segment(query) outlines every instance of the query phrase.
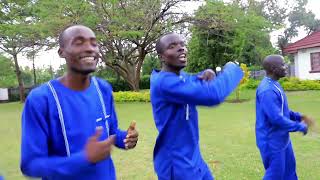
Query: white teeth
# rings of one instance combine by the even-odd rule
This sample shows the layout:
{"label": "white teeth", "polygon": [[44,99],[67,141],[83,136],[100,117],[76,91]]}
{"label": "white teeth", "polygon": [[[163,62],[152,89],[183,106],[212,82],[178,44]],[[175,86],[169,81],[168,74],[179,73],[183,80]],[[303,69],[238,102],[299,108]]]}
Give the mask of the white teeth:
{"label": "white teeth", "polygon": [[184,61],[187,59],[183,57],[179,57],[179,60]]}
{"label": "white teeth", "polygon": [[95,58],[93,57],[84,57],[82,58],[81,59],[81,60],[86,61],[94,61]]}

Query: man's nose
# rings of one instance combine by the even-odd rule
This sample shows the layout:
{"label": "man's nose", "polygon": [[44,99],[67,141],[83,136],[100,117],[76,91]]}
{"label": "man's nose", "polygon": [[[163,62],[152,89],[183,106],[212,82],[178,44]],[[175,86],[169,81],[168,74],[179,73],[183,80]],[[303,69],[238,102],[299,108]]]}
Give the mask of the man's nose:
{"label": "man's nose", "polygon": [[186,46],[179,45],[179,47],[178,51],[181,52],[187,52],[187,50]]}
{"label": "man's nose", "polygon": [[88,52],[97,52],[97,47],[92,45],[91,43],[85,43],[84,48],[85,51]]}

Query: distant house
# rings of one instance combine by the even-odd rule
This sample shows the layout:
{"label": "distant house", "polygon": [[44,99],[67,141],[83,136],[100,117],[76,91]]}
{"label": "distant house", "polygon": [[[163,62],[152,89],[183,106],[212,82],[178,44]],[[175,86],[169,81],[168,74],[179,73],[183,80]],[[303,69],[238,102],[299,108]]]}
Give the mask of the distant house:
{"label": "distant house", "polygon": [[5,102],[9,101],[8,90],[7,88],[0,88],[0,102]]}
{"label": "distant house", "polygon": [[299,78],[301,79],[320,80],[320,31],[316,31],[302,39],[285,47],[283,50],[285,54],[290,54],[294,55],[294,76]]}

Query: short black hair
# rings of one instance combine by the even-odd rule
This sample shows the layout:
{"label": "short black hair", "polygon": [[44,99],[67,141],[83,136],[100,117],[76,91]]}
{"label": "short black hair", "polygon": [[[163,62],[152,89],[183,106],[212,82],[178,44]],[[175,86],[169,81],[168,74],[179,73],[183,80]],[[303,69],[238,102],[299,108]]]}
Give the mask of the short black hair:
{"label": "short black hair", "polygon": [[274,61],[278,59],[280,59],[284,60],[283,56],[275,54],[271,54],[273,55],[269,55],[265,57],[262,63],[262,66],[264,70],[268,73],[272,71],[275,67],[274,66]]}
{"label": "short black hair", "polygon": [[67,33],[65,33],[67,29],[68,29],[75,26],[81,26],[88,27],[80,24],[71,24],[73,25],[69,25],[63,28],[62,32],[59,34],[58,41],[60,47],[64,47],[65,43],[64,40],[65,42],[65,34]]}
{"label": "short black hair", "polygon": [[166,36],[172,34],[176,34],[173,32],[169,32],[167,33],[166,33],[160,36],[156,43],[155,48],[158,55],[162,53],[163,53],[164,50],[162,45],[163,45],[161,41],[162,38]]}
{"label": "short black hair", "polygon": [[60,47],[64,47],[65,43],[64,45],[64,38],[66,29],[67,29],[72,26],[74,25],[69,25],[65,27],[64,27],[61,33],[59,34],[58,41]]}

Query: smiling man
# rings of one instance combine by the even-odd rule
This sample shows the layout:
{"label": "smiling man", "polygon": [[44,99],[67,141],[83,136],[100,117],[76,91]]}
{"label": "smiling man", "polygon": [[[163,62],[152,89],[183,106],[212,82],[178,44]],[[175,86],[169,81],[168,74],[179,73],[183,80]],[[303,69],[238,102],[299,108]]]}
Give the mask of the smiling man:
{"label": "smiling man", "polygon": [[135,124],[131,125],[127,131],[122,131],[118,128],[118,124],[113,99],[111,86],[105,81],[89,75],[95,71],[99,55],[99,50],[95,35],[92,30],[87,27],[80,25],[75,25],[67,28],[59,35],[59,54],[61,58],[65,58],[67,67],[67,73],[63,76],[53,80],[33,90],[27,98],[22,116],[21,170],[26,176],[35,177],[40,177],[45,180],[93,180],[108,179],[112,180],[116,179],[115,170],[110,154],[113,145],[125,149],[130,149],[135,147],[138,139],[138,133],[135,129]]}
{"label": "smiling man", "polygon": [[306,135],[308,131],[308,126],[314,123],[313,119],[299,113],[292,111],[289,109],[286,95],[278,80],[286,75],[287,68],[281,55],[268,55],[263,62],[263,67],[265,70],[267,75],[261,82],[256,91],[256,126],[255,130],[256,134],[256,142],[259,149],[265,170],[264,180],[297,180],[298,178],[296,172],[296,163],[294,154],[289,134],[291,132],[301,132]]}
{"label": "smiling man", "polygon": [[211,180],[213,177],[208,167],[201,156],[199,145],[199,135],[197,105],[208,106],[213,106],[222,103],[227,96],[236,88],[243,76],[242,70],[235,64],[230,62],[225,65],[222,73],[215,78],[214,70],[208,69],[196,75],[187,74],[181,70],[187,65],[187,50],[184,40],[179,34],[173,33],[169,33],[160,37],[156,45],[156,49],[159,57],[162,63],[162,69],[153,71],[151,77],[151,100],[153,111],[154,120],[159,133],[156,142],[154,149],[154,167],[159,179],[160,180]]}

